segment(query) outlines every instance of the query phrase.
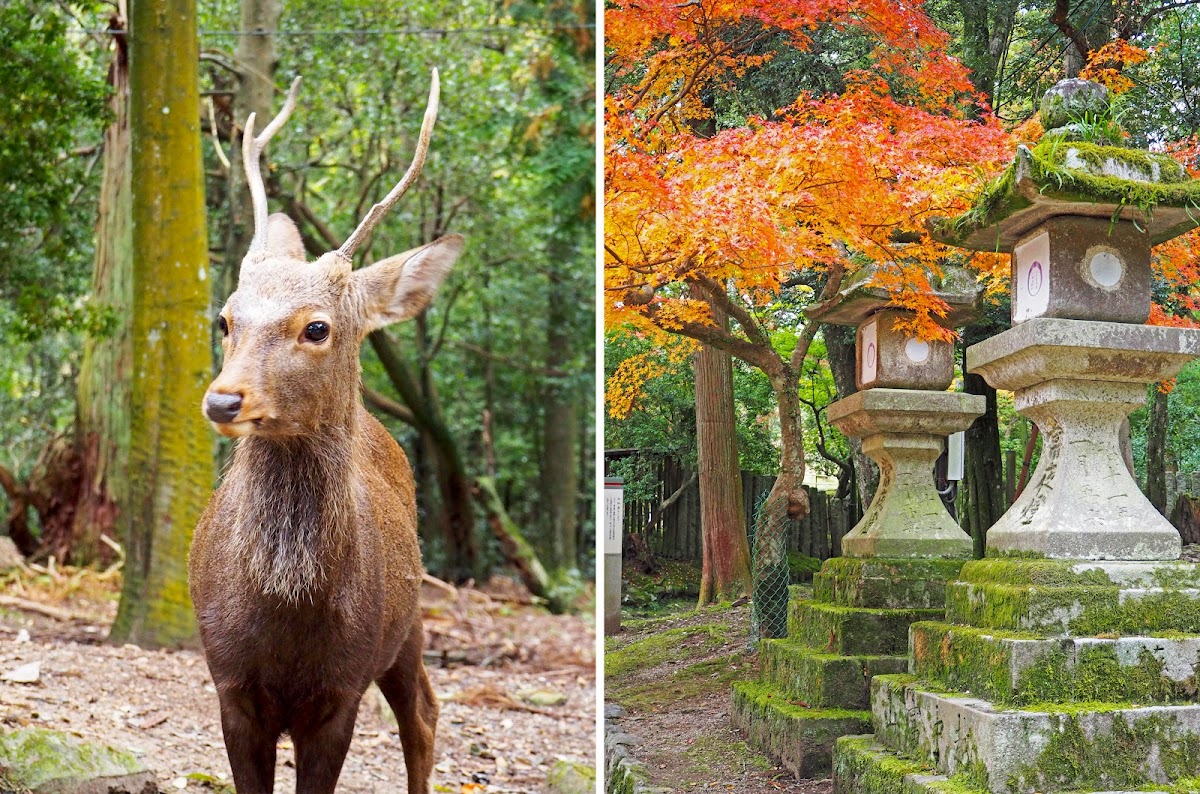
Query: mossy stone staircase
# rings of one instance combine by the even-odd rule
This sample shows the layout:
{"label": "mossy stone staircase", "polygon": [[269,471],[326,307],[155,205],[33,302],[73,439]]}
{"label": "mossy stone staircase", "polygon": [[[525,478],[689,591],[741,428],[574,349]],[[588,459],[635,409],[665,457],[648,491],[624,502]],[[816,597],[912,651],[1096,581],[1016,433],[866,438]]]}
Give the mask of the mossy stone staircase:
{"label": "mossy stone staircase", "polygon": [[964,560],[923,559],[907,560],[836,558],[828,560],[815,577],[813,598],[805,598],[793,587],[788,608],[788,638],[761,641],[759,680],[734,683],[732,722],[758,747],[799,778],[822,776],[831,770],[833,742],[840,736],[871,731],[870,680],[877,675],[907,672],[908,627],[915,622],[944,619],[945,587],[963,564]]}
{"label": "mossy stone staircase", "polygon": [[959,794],[1025,794],[1061,792],[1200,792],[1200,704],[1196,703],[1200,665],[1200,567],[1184,562],[1153,563],[1019,559],[989,559],[967,563],[949,588],[945,620],[916,622],[911,626],[908,673],[879,675],[870,683],[874,735],[839,738],[833,757],[836,794],[952,792]]}

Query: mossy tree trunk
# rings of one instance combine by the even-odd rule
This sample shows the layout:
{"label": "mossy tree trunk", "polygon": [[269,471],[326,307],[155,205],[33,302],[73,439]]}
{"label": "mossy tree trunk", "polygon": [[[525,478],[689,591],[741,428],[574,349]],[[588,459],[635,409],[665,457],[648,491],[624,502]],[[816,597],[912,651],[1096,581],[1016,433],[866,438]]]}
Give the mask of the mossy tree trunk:
{"label": "mossy tree trunk", "polygon": [[[743,505],[739,460],[737,448],[731,356],[727,352],[705,345],[695,354],[695,385],[698,467],[702,537],[702,576],[698,603],[704,604],[734,599],[748,593],[751,587],[749,550]],[[727,327],[727,320],[714,309],[714,318],[722,328]]]}
{"label": "mossy tree trunk", "polygon": [[420,433],[423,447],[434,461],[440,506],[438,520],[445,542],[445,557],[441,574],[448,579],[461,582],[476,575],[478,563],[478,547],[474,529],[475,515],[472,496],[474,488],[460,449],[448,426],[428,370],[420,374],[413,371],[405,360],[395,339],[384,329],[371,333],[368,338],[387,375],[411,414],[408,420]]}
{"label": "mossy tree trunk", "polygon": [[150,646],[180,646],[194,641],[195,627],[187,586],[186,558],[192,532],[210,494],[214,479],[213,436],[198,408],[211,373],[208,260],[200,139],[196,0],[138,0],[133,4],[130,43],[130,97],[133,277],[131,419],[128,502],[120,517],[128,548],[124,590],[110,639]]}
{"label": "mossy tree trunk", "polygon": [[[132,301],[132,262],[128,43],[124,35],[113,35],[113,57],[109,71],[111,121],[104,138],[104,166],[100,192],[91,300],[109,313],[111,325],[107,335],[87,338],[77,383],[75,445],[81,468],[81,481],[70,541],[70,560],[76,564],[112,559],[113,551],[99,540],[101,536],[115,537],[118,506],[125,504],[130,425],[129,398],[132,350],[130,332]],[[125,29],[129,11],[123,0],[110,21],[109,29]]]}

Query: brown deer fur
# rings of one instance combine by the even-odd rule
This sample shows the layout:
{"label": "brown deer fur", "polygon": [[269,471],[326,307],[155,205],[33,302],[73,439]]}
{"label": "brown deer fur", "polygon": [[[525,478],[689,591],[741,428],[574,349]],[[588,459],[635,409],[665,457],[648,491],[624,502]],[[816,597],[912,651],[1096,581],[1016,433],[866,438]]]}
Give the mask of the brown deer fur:
{"label": "brown deer fur", "polygon": [[[196,528],[189,564],[189,582],[207,662],[217,689],[226,746],[238,794],[273,791],[277,737],[288,731],[296,751],[297,793],[333,793],[352,735],[360,698],[375,680],[397,716],[410,794],[428,792],[438,707],[422,663],[423,635],[418,595],[422,574],[412,471],[401,448],[361,404],[358,353],[367,332],[421,312],[462,249],[462,238],[455,234],[355,272],[346,251],[333,252],[306,263],[296,227],[282,214],[256,225],[255,242],[243,263],[238,287],[222,311],[224,366],[206,394],[204,410],[219,432],[237,438],[232,464]],[[259,152],[272,129],[255,142]],[[436,78],[431,104],[436,108]]]}

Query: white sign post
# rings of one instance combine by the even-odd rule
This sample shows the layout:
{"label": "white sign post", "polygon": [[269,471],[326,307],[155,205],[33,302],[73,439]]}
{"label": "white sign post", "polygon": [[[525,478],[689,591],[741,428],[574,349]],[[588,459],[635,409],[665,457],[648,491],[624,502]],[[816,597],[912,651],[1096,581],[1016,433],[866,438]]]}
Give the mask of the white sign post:
{"label": "white sign post", "polygon": [[619,633],[621,620],[622,580],[623,509],[623,479],[618,477],[606,477],[604,492],[604,538],[603,545],[604,567],[604,630],[606,635]]}

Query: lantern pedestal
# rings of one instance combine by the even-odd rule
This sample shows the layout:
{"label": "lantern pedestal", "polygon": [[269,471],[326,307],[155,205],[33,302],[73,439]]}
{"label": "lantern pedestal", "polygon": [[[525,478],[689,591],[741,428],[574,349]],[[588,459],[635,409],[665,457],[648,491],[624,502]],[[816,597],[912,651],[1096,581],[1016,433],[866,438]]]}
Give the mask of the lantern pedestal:
{"label": "lantern pedestal", "polygon": [[827,414],[829,421],[846,435],[862,439],[862,450],[880,465],[880,480],[874,498],[862,519],[841,541],[844,556],[899,558],[921,557],[970,558],[973,542],[948,513],[934,487],[931,472],[948,434],[964,430],[986,409],[983,396],[960,393],[876,388],[862,391],[829,406]]}

